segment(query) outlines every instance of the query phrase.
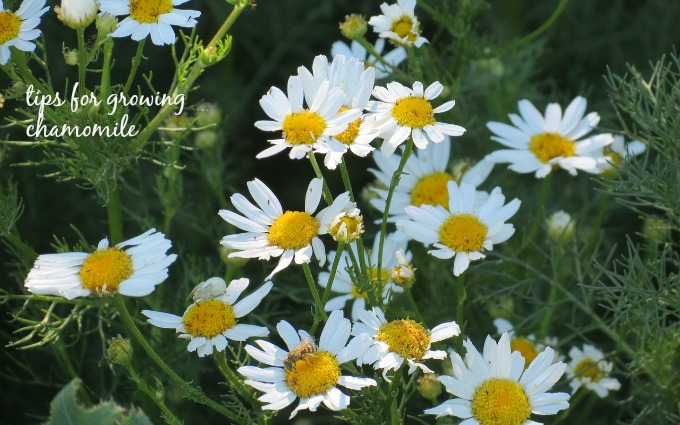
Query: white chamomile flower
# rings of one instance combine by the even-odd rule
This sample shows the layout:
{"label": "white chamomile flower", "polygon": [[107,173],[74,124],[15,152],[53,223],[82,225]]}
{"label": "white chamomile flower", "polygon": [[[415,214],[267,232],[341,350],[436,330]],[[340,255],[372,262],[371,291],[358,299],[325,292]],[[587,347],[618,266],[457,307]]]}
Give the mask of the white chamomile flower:
{"label": "white chamomile flower", "polygon": [[615,176],[617,167],[621,167],[624,161],[640,155],[646,151],[646,145],[639,141],[635,140],[625,143],[624,137],[620,135],[613,135],[614,139],[612,143],[604,148],[602,157],[600,160],[600,173],[606,176]]}
{"label": "white chamomile flower", "polygon": [[570,385],[572,388],[572,395],[581,386],[593,391],[601,398],[606,397],[610,391],[616,391],[620,389],[621,385],[619,381],[615,378],[610,377],[613,367],[612,362],[604,361],[605,355],[592,345],[584,344],[582,350],[577,347],[573,347],[569,352],[570,360],[567,370],[567,375],[570,380]]}
{"label": "white chamomile flower", "polygon": [[227,222],[245,231],[245,233],[223,236],[220,244],[237,251],[229,253],[229,257],[248,258],[256,258],[267,261],[272,257],[281,257],[279,263],[266,279],[270,279],[274,274],[289,266],[294,259],[296,264],[310,263],[313,253],[323,266],[326,256],[324,244],[318,236],[328,233],[329,212],[340,211],[350,198],[346,192],[338,196],[331,206],[325,208],[313,216],[320,202],[323,183],[321,179],[315,178],[310,183],[306,192],[304,211],[283,211],[280,202],[274,194],[264,183],[257,179],[247,183],[249,191],[257,205],[256,207],[241,194],[235,194],[230,198],[233,205],[243,216],[228,210],[220,210],[219,215]]}
{"label": "white chamomile flower", "polygon": [[69,299],[96,294],[118,293],[122,295],[137,297],[145,296],[153,292],[155,286],[163,282],[168,276],[168,268],[177,258],[176,254],[167,255],[166,252],[173,246],[163,233],[151,229],[141,235],[120,243],[113,247],[109,247],[109,242],[106,238],[100,241],[96,251],[91,253],[75,252],[40,255],[28,275],[24,286],[32,293],[42,295],[56,295]]}
{"label": "white chamomile flower", "polygon": [[[443,142],[435,144],[428,144],[425,149],[418,150],[407,160],[400,180],[393,193],[388,221],[393,222],[408,218],[404,211],[407,206],[438,205],[448,209],[449,199],[447,185],[449,181],[468,184],[477,187],[483,183],[493,169],[494,164],[486,160],[482,160],[475,164],[468,161],[462,161],[454,164],[453,170],[448,168],[451,145],[450,139],[447,135]],[[391,156],[386,158],[374,152],[373,157],[378,169],[368,169],[377,179],[378,183],[384,187],[389,187],[393,173],[397,170],[400,160],[400,156]],[[378,197],[370,200],[371,205],[381,211],[385,210],[389,190],[373,188]]]}
{"label": "white chamomile flower", "polygon": [[347,343],[350,336],[351,324],[349,320],[344,318],[341,311],[334,311],[329,316],[320,337],[318,346],[307,332],[295,330],[287,321],[278,322],[277,331],[287,346],[286,350],[263,340],[254,341],[259,347],[247,345],[246,350],[251,357],[269,367],[263,368],[251,366],[242,366],[237,371],[246,377],[245,383],[265,393],[258,399],[264,403],[263,410],[282,410],[299,398],[300,402],[290,415],[292,419],[300,410],[307,409],[315,412],[321,403],[335,412],[347,408],[350,403],[350,397],[337,388],[342,386],[352,390],[360,390],[365,387],[377,385],[376,381],[370,378],[342,375],[341,365],[356,358],[365,349],[366,341],[361,338],[355,338]]}
{"label": "white chamomile flower", "polygon": [[373,27],[374,32],[379,33],[379,37],[389,40],[398,45],[420,47],[429,41],[420,35],[420,24],[415,14],[416,0],[397,0],[396,4],[389,5],[383,2],[380,7],[383,14],[371,17],[368,23]]}
{"label": "white chamomile flower", "polygon": [[118,16],[129,15],[119,23],[116,30],[109,36],[114,37],[125,37],[130,36],[134,41],[139,41],[151,35],[152,42],[157,45],[175,44],[176,38],[172,25],[191,29],[197,25],[196,19],[201,15],[201,11],[193,10],[178,9],[174,7],[183,4],[190,0],[100,0],[100,12]]}
{"label": "white chamomile flower", "polygon": [[504,205],[505,199],[499,188],[494,189],[483,203],[478,203],[476,199],[478,193],[473,186],[463,183],[459,186],[454,182],[448,182],[449,204],[448,210],[441,206],[422,205],[421,207],[409,206],[404,210],[410,219],[397,222],[397,227],[410,237],[426,245],[432,245],[436,248],[427,252],[440,259],[449,259],[455,256],[453,274],[459,277],[468,267],[470,262],[484,258],[483,251],[492,250],[494,244],[503,243],[515,233],[514,225],[504,222],[516,213],[521,203],[517,198]]}
{"label": "white chamomile flower", "polygon": [[[384,63],[372,55],[369,55],[366,49],[357,41],[352,41],[350,46],[341,41],[338,41],[332,44],[331,56],[335,56],[339,54],[349,57],[355,58],[364,63],[366,67],[375,67],[375,79],[381,79],[392,75],[392,69]],[[407,57],[407,51],[402,47],[397,47],[382,56],[385,45],[385,39],[379,38],[376,42],[374,46],[375,51],[381,56],[384,61],[392,67],[398,67]]]}
{"label": "white chamomile flower", "polygon": [[98,0],[61,0],[61,5],[55,7],[55,11],[57,14],[59,19],[66,25],[75,29],[80,28],[84,28],[91,24],[96,18],[99,7]]}
{"label": "white chamomile flower", "polygon": [[[349,58],[342,55],[336,55],[330,65],[325,55],[318,55],[314,60],[311,73],[306,67],[298,67],[298,73],[303,85],[303,90],[308,103],[313,100],[326,81],[331,89],[340,89],[344,95],[343,102],[338,112],[343,112],[354,109],[361,111],[365,108],[370,98],[375,78],[375,69],[371,67],[366,68],[363,63],[353,58]],[[357,156],[365,157],[375,148],[369,144],[380,134],[373,126],[372,122],[359,117],[348,125],[344,131],[327,139],[319,140],[314,151],[325,155],[324,163],[328,169],[335,169],[342,160],[342,156],[349,150]]]}
{"label": "white chamomile flower", "polygon": [[513,126],[498,122],[488,122],[487,126],[495,135],[490,138],[510,148],[499,150],[487,155],[488,159],[496,163],[510,163],[509,169],[519,173],[535,173],[535,178],[542,178],[549,174],[555,165],[574,175],[580,170],[590,173],[599,174],[603,148],[613,142],[613,137],[609,134],[594,135],[582,140],[580,139],[590,133],[600,120],[599,114],[592,112],[584,117],[587,101],[581,97],[576,97],[565,110],[563,115],[560,105],[552,103],[547,106],[544,117],[529,100],[521,100],[518,104],[521,117],[515,114],[508,114]]}
{"label": "white chamomile flower", "polygon": [[468,338],[464,343],[467,352],[464,360],[456,353],[452,353],[451,357],[453,376],[442,375],[438,379],[445,387],[447,392],[457,397],[427,410],[423,413],[440,416],[453,416],[463,419],[460,425],[538,425],[542,423],[531,420],[531,415],[552,415],[569,407],[569,394],[546,392],[561,378],[567,366],[562,362],[554,363],[555,355],[552,349],[548,347],[542,352],[525,368],[525,360],[519,351],[511,352],[509,335],[505,332],[497,343],[491,337],[487,337],[482,356]]}
{"label": "white chamomile flower", "polygon": [[341,204],[342,198],[337,202],[334,208],[328,208],[320,222],[324,226],[328,229],[328,233],[332,236],[334,240],[345,243],[351,242],[355,240],[364,232],[363,219],[361,212],[357,207],[355,202],[350,201],[348,192],[347,195],[341,195],[347,199],[345,205]]}
{"label": "white chamomile flower", "polygon": [[455,321],[442,323],[431,330],[426,329],[422,324],[409,319],[400,319],[387,321],[380,307],[375,307],[371,310],[362,310],[358,312],[359,320],[353,325],[352,334],[357,336],[366,335],[370,338],[370,346],[357,360],[357,365],[370,364],[376,369],[383,369],[383,376],[387,379],[386,374],[391,370],[398,370],[405,363],[409,365],[408,374],[412,373],[418,368],[427,373],[434,372],[420,362],[429,359],[443,359],[447,357],[446,351],[440,350],[431,350],[431,344],[460,335],[460,328]]}
{"label": "white chamomile flower", "polygon": [[386,87],[374,87],[373,94],[379,101],[370,101],[368,107],[375,125],[384,139],[381,150],[385,157],[392,155],[398,146],[411,137],[416,147],[423,150],[429,142],[438,143],[445,141],[445,135],[459,136],[466,132],[464,128],[457,125],[438,122],[435,118],[434,114],[448,111],[454,107],[455,101],[449,101],[435,108],[430,101],[438,97],[443,90],[443,84],[434,81],[426,90],[421,82],[415,81],[412,90],[397,82],[388,83]]}
{"label": "white chamomile flower", "polygon": [[[412,253],[406,250],[408,240],[402,232],[387,234],[384,242],[382,268],[382,274],[378,273],[378,260],[380,233],[375,237],[372,251],[364,251],[366,265],[368,265],[371,276],[371,284],[378,285],[382,279],[382,302],[388,303],[394,293],[403,293],[404,289],[395,283],[391,276],[395,268],[402,266],[396,253],[401,251],[403,255],[402,259],[408,264],[412,257]],[[352,320],[358,320],[358,311],[366,309],[368,296],[366,292],[358,290],[357,286],[347,269],[351,264],[351,257],[347,250],[351,250],[354,258],[359,258],[359,251],[355,242],[346,246],[341,255],[332,285],[332,291],[341,295],[329,299],[325,307],[326,311],[340,310],[345,308],[346,303],[353,300],[351,314]],[[327,288],[330,272],[319,272],[318,282],[321,287]],[[334,250],[329,255],[329,264],[333,263],[337,254]]]}
{"label": "white chamomile flower", "polygon": [[269,335],[269,330],[265,327],[239,323],[239,319],[246,315],[259,305],[262,300],[270,291],[273,286],[272,282],[267,282],[257,290],[248,296],[237,302],[236,301],[248,286],[250,281],[246,278],[232,280],[228,287],[224,280],[218,277],[214,277],[198,285],[193,292],[195,302],[189,306],[181,317],[173,314],[148,310],[141,311],[148,319],[149,323],[160,328],[173,329],[180,333],[179,338],[190,339],[187,349],[190,353],[196,351],[200,358],[212,354],[214,348],[218,351],[224,351],[228,344],[228,340],[237,341],[243,341],[252,337],[265,337]]}
{"label": "white chamomile flower", "polygon": [[[322,81],[311,98],[305,96],[313,92],[304,90],[303,81],[300,76],[291,76],[288,81],[287,90],[287,96],[278,87],[271,87],[268,93],[260,99],[260,104],[264,111],[272,120],[266,120],[256,121],[255,126],[260,130],[273,132],[282,131],[282,139],[268,140],[273,145],[256,155],[257,159],[265,158],[276,154],[290,147],[289,158],[294,159],[302,159],[311,151],[319,147],[322,142],[328,142],[331,136],[335,136],[344,132],[350,124],[361,116],[361,111],[357,109],[348,109],[340,112],[345,100],[345,93],[339,88],[331,87],[328,80]],[[303,101],[307,102],[308,108],[303,108]]]}
{"label": "white chamomile flower", "polygon": [[0,0],[0,65],[6,65],[11,55],[10,47],[14,47],[19,50],[29,52],[35,50],[35,45],[32,41],[40,35],[40,30],[36,28],[40,23],[40,17],[50,8],[45,6],[46,0],[24,0],[16,12],[5,10],[3,4],[2,0]]}

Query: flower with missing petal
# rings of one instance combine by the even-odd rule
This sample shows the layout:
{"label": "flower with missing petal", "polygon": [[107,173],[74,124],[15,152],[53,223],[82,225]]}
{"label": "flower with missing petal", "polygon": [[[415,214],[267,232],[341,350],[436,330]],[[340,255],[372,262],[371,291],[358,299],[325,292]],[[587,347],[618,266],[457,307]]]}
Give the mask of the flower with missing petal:
{"label": "flower with missing petal", "polygon": [[397,82],[388,83],[386,87],[377,86],[373,90],[373,96],[379,100],[369,102],[368,109],[371,113],[370,117],[375,120],[374,126],[380,131],[380,136],[384,139],[381,150],[385,157],[392,155],[398,146],[405,142],[409,137],[413,137],[413,142],[417,148],[423,149],[430,143],[439,143],[445,141],[445,135],[454,136],[460,136],[465,132],[464,128],[457,125],[438,122],[433,115],[444,112],[454,108],[455,101],[449,101],[435,108],[430,101],[439,96],[443,90],[443,85],[438,82],[433,83],[425,90],[421,82],[416,81],[410,89]]}
{"label": "flower with missing petal", "polygon": [[175,44],[176,38],[172,25],[191,29],[197,25],[197,18],[201,15],[201,11],[193,10],[178,9],[174,7],[183,4],[190,0],[99,0],[101,12],[116,16],[130,15],[118,23],[116,30],[109,35],[113,37],[125,37],[130,36],[134,41],[139,41],[150,35],[153,43],[158,45]]}
{"label": "flower with missing petal", "polygon": [[442,375],[437,379],[444,384],[446,391],[456,397],[446,401],[438,406],[425,410],[424,414],[432,414],[438,416],[453,416],[463,419],[460,425],[541,425],[530,419],[532,415],[552,415],[569,407],[569,394],[546,392],[563,376],[566,366],[563,362],[553,363],[555,358],[554,351],[548,347],[542,352],[525,368],[525,360],[519,351],[511,352],[509,335],[505,332],[497,343],[491,337],[487,337],[482,355],[474,346],[468,338],[464,343],[467,352],[464,359],[456,353],[452,353],[451,357],[453,376]]}
{"label": "flower with missing petal", "polygon": [[320,202],[323,183],[321,179],[315,178],[310,183],[306,192],[304,211],[284,211],[278,199],[270,189],[260,179],[255,179],[247,184],[250,193],[257,205],[254,205],[241,194],[235,194],[230,198],[233,205],[243,216],[228,210],[220,210],[219,215],[227,222],[245,231],[245,233],[223,236],[221,243],[224,247],[237,250],[230,253],[228,257],[249,258],[256,258],[267,261],[272,257],[281,257],[279,263],[266,279],[270,279],[274,274],[289,266],[294,260],[296,264],[310,263],[313,253],[323,266],[326,256],[324,244],[318,236],[328,234],[328,226],[322,225],[329,222],[329,212],[340,211],[349,200],[349,194],[346,192],[338,196],[332,205],[323,209],[313,216]]}
{"label": "flower with missing petal", "polygon": [[318,347],[308,332],[295,330],[287,321],[278,322],[277,331],[287,346],[286,350],[263,340],[254,341],[258,347],[247,345],[245,349],[252,358],[268,366],[264,368],[249,366],[241,366],[237,371],[246,377],[245,383],[264,393],[259,399],[263,404],[263,410],[282,410],[299,398],[300,402],[290,415],[291,420],[300,410],[307,409],[314,412],[322,402],[329,410],[337,411],[347,408],[350,403],[350,397],[342,392],[337,386],[359,391],[364,387],[377,385],[376,381],[370,378],[342,375],[341,367],[343,363],[353,360],[366,349],[366,341],[362,338],[354,338],[348,343],[351,327],[350,321],[344,318],[341,311],[335,311],[330,314],[319,339]]}
{"label": "flower with missing petal", "polygon": [[515,233],[514,225],[504,222],[516,213],[521,203],[517,198],[504,205],[505,199],[499,188],[494,189],[485,201],[480,203],[476,200],[478,193],[473,186],[463,183],[459,186],[454,182],[448,182],[449,210],[439,205],[408,206],[405,210],[410,219],[397,221],[397,227],[410,237],[428,246],[433,245],[434,249],[427,252],[440,259],[449,259],[455,256],[453,274],[457,277],[467,269],[471,261],[485,258],[484,251],[493,249],[493,245],[504,242]]}
{"label": "flower with missing petal", "polygon": [[616,391],[620,389],[621,385],[619,381],[615,378],[610,377],[613,367],[613,363],[604,360],[605,356],[602,352],[593,346],[588,344],[584,344],[582,349],[574,347],[568,352],[571,360],[568,365],[567,373],[572,389],[572,394],[576,392],[581,386],[593,391],[601,398],[606,397],[610,391]]}
{"label": "flower with missing petal", "polygon": [[214,277],[198,285],[194,292],[194,303],[189,306],[181,317],[173,314],[147,310],[141,312],[147,317],[149,323],[160,328],[173,329],[182,334],[178,337],[191,340],[187,348],[189,352],[195,351],[201,357],[212,354],[214,349],[218,351],[224,351],[228,344],[228,340],[243,341],[252,337],[267,337],[270,331],[265,327],[239,323],[240,319],[257,307],[273,286],[272,282],[267,282],[257,290],[240,301],[235,302],[249,285],[249,280],[245,278],[234,280],[227,286],[225,281],[218,277]]}
{"label": "flower with missing petal", "polygon": [[354,324],[351,334],[359,336],[364,335],[370,337],[370,344],[367,350],[357,358],[358,365],[370,364],[377,369],[383,369],[383,375],[386,379],[386,373],[391,370],[398,370],[405,363],[409,365],[408,374],[412,373],[418,368],[427,373],[433,372],[420,361],[430,359],[444,359],[448,354],[442,350],[431,350],[432,343],[438,342],[460,334],[460,328],[454,321],[443,323],[430,330],[426,329],[422,324],[409,319],[402,319],[387,321],[380,307],[375,307],[370,311],[364,310],[358,311],[359,321]]}
{"label": "flower with missing petal", "polygon": [[535,173],[535,178],[542,178],[549,174],[554,167],[559,167],[574,175],[580,170],[590,173],[599,173],[602,160],[602,149],[613,142],[613,136],[609,134],[594,135],[583,139],[601,119],[595,111],[584,117],[587,102],[583,97],[577,97],[569,105],[563,113],[559,104],[552,103],[547,106],[544,117],[529,100],[521,100],[518,104],[521,117],[511,113],[509,117],[514,126],[498,122],[487,122],[488,129],[495,134],[492,139],[510,148],[493,152],[485,157],[495,163],[510,163],[509,169],[518,173]]}
{"label": "flower with missing petal", "polygon": [[55,295],[70,299],[93,294],[102,294],[119,293],[123,295],[137,297],[145,296],[153,292],[154,288],[168,277],[168,268],[177,258],[176,254],[166,255],[167,251],[172,245],[163,233],[151,229],[141,235],[120,243],[113,247],[109,247],[109,242],[106,238],[100,241],[96,250],[91,253],[76,252],[39,255],[24,284],[30,293],[45,295]]}
{"label": "flower with missing petal", "polygon": [[40,36],[41,32],[37,27],[40,23],[40,17],[50,8],[45,6],[46,0],[24,0],[18,9],[14,12],[4,9],[3,2],[0,0],[0,65],[6,65],[11,55],[10,47],[14,47],[21,51],[31,52],[35,50],[35,44],[31,41]]}
{"label": "flower with missing petal", "polygon": [[396,4],[389,5],[384,2],[380,7],[383,14],[371,17],[369,21],[369,25],[373,26],[374,32],[378,33],[380,37],[389,40],[398,45],[420,47],[429,41],[421,36],[420,27],[420,23],[415,15],[415,10],[416,0],[397,0]]}
{"label": "flower with missing petal", "polygon": [[623,162],[632,158],[640,155],[646,151],[646,145],[640,141],[634,140],[626,143],[624,137],[619,135],[613,135],[614,139],[612,143],[604,148],[602,157],[600,161],[600,173],[606,177],[614,177],[617,173],[617,169],[623,165]]}

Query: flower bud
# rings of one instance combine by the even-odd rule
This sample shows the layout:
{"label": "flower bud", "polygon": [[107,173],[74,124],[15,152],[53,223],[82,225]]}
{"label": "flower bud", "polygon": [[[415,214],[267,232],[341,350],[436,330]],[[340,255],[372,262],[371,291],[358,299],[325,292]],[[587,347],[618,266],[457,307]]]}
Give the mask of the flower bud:
{"label": "flower bud", "polygon": [[645,217],[643,222],[642,233],[648,243],[655,244],[667,240],[670,235],[670,228],[669,223],[661,219],[653,217]]}
{"label": "flower bud", "polygon": [[0,96],[0,108],[1,110],[4,106],[5,99],[3,95],[1,93]]}
{"label": "flower bud", "polygon": [[110,361],[115,364],[118,364],[126,368],[130,366],[131,358],[132,360],[133,350],[129,339],[118,336],[110,339],[107,351],[107,355]]}
{"label": "flower bud", "polygon": [[197,134],[195,138],[195,143],[198,148],[203,149],[209,149],[215,146],[217,142],[218,137],[216,132],[207,130],[209,131],[202,131]]}
{"label": "flower bud", "polygon": [[78,52],[77,50],[69,50],[64,53],[64,59],[66,64],[72,66],[78,65],[79,61],[79,57]]}
{"label": "flower bud", "polygon": [[398,250],[395,254],[399,262],[390,272],[389,279],[397,285],[406,288],[410,288],[416,282],[415,273],[416,268],[408,262],[405,255],[402,250]]}
{"label": "flower bud", "polygon": [[208,102],[203,102],[197,106],[196,111],[196,120],[199,127],[205,127],[213,125],[219,125],[222,119],[222,111],[217,104]]}
{"label": "flower bud", "polygon": [[418,378],[417,383],[417,388],[420,394],[425,398],[431,400],[435,400],[441,395],[442,391],[442,384],[437,379],[437,375],[433,373],[425,373],[423,377]]}
{"label": "flower bud", "polygon": [[96,22],[96,27],[98,31],[100,36],[107,35],[115,31],[118,25],[118,21],[112,14],[105,13],[97,17]]}
{"label": "flower bud", "polygon": [[334,217],[333,218],[329,227],[329,233],[333,238],[334,240],[345,243],[348,243],[356,239],[364,232],[363,223],[363,219],[358,208],[354,207],[348,210],[344,210]]}
{"label": "flower bud", "polygon": [[57,14],[58,19],[71,28],[75,29],[84,28],[90,25],[96,18],[98,10],[98,4],[96,0],[61,0],[61,6],[57,6],[53,9]]}
{"label": "flower bud", "polygon": [[550,239],[554,242],[564,244],[574,240],[575,222],[569,214],[561,210],[554,212],[548,219],[546,223]]}
{"label": "flower bud", "polygon": [[365,18],[361,15],[357,14],[350,14],[345,17],[345,21],[341,22],[339,26],[342,34],[349,39],[354,40],[362,38],[366,34],[367,30],[367,22]]}

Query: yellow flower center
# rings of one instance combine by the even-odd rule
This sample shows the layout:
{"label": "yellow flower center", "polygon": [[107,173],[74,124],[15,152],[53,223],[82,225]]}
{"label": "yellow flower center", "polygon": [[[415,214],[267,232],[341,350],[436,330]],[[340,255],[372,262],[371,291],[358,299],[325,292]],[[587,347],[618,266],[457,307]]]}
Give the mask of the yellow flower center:
{"label": "yellow flower center", "polygon": [[351,287],[351,295],[356,299],[366,299],[368,298],[367,293],[368,292],[362,291],[360,292],[359,288],[354,284],[352,284]]}
{"label": "yellow flower center", "polygon": [[18,36],[20,32],[21,22],[21,18],[13,12],[7,11],[0,12],[0,46],[7,42],[14,39]]}
{"label": "yellow flower center", "polygon": [[574,156],[576,147],[575,142],[556,133],[551,132],[534,135],[529,142],[529,148],[540,161],[547,163],[553,158]]}
{"label": "yellow flower center", "polygon": [[[379,275],[377,267],[370,267],[369,271],[371,279],[371,284],[375,286],[379,285],[381,281],[384,283],[388,280],[390,275],[390,271],[386,269],[382,268],[382,273]],[[367,299],[368,297],[366,292],[360,289],[353,283],[351,289],[351,294],[356,298],[362,298]],[[378,293],[382,293],[382,286],[380,292]]]}
{"label": "yellow flower center", "polygon": [[326,120],[322,116],[315,112],[305,110],[300,112],[292,113],[288,114],[284,119],[282,126],[284,137],[289,144],[298,145],[304,144],[309,145],[313,144],[323,133],[327,126]]}
{"label": "yellow flower center", "polygon": [[598,382],[603,378],[603,374],[595,361],[590,358],[585,358],[580,362],[578,363],[574,369],[574,374],[578,379],[582,380],[588,380],[591,382]]}
{"label": "yellow flower center", "polygon": [[421,128],[435,123],[433,107],[428,100],[418,97],[410,96],[397,100],[391,110],[391,114],[400,125],[413,128]]}
{"label": "yellow flower center", "polygon": [[232,306],[222,301],[213,299],[213,300],[200,301],[195,304],[184,314],[183,321],[186,331],[189,334],[198,337],[212,338],[235,326],[237,322],[233,310]]}
{"label": "yellow flower center", "polygon": [[335,357],[327,351],[317,351],[303,354],[300,359],[295,362],[289,370],[285,370],[285,378],[287,386],[301,399],[325,393],[337,383],[340,377],[340,367]]}
{"label": "yellow flower center", "polygon": [[284,249],[290,249],[297,250],[309,245],[314,237],[318,234],[319,226],[318,221],[309,214],[305,212],[291,211],[287,211],[276,219],[269,229],[268,238],[269,243]]}
{"label": "yellow flower center", "polygon": [[428,332],[423,326],[412,320],[408,319],[402,319],[389,322],[381,326],[376,334],[376,338],[389,346],[390,351],[395,353],[406,359],[420,360],[425,354],[430,345],[430,337]]}
{"label": "yellow flower center", "polygon": [[[333,136],[337,140],[346,145],[351,145],[355,140],[359,133],[360,127],[362,121],[360,117],[350,123],[345,131],[337,135]],[[344,112],[350,108],[342,107],[338,113]]]}
{"label": "yellow flower center", "polygon": [[101,293],[116,292],[121,282],[132,276],[133,270],[132,259],[127,253],[116,248],[106,248],[108,249],[98,250],[86,257],[79,274],[82,286],[95,293]]}
{"label": "yellow flower center", "polygon": [[138,22],[147,24],[158,23],[159,19],[159,16],[170,12],[173,10],[172,0],[130,0],[130,17]]}
{"label": "yellow flower center", "polygon": [[472,399],[471,408],[474,418],[482,425],[521,425],[530,417],[531,409],[527,395],[522,388],[517,382],[505,379],[491,379],[483,383],[475,392]]}
{"label": "yellow flower center", "polygon": [[452,176],[445,172],[438,172],[426,175],[418,181],[411,191],[411,204],[415,206],[420,206],[424,204],[429,205],[440,205],[448,210],[449,197],[447,183],[454,180]]}
{"label": "yellow flower center", "polygon": [[482,249],[487,233],[487,228],[476,216],[469,214],[459,214],[451,216],[444,221],[439,230],[439,242],[457,252],[470,252],[483,250]]}
{"label": "yellow flower center", "polygon": [[417,39],[417,36],[413,30],[413,23],[412,19],[408,16],[404,15],[397,21],[393,22],[391,30],[397,34],[401,38],[407,38],[408,41],[412,43]]}
{"label": "yellow flower center", "polygon": [[537,357],[538,353],[535,346],[533,342],[525,338],[513,338],[511,341],[511,352],[519,351],[525,360],[525,370],[533,360]]}

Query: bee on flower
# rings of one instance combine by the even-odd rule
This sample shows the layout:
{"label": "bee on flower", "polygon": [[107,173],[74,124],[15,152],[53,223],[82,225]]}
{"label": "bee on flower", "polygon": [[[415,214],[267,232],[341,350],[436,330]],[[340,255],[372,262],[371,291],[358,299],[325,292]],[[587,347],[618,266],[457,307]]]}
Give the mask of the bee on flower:
{"label": "bee on flower", "polygon": [[238,369],[239,373],[246,377],[245,383],[264,393],[259,399],[263,404],[263,410],[282,410],[299,398],[300,402],[290,415],[291,420],[301,410],[308,409],[314,413],[322,402],[330,410],[337,411],[347,408],[351,398],[337,387],[341,386],[353,390],[360,390],[365,387],[378,385],[374,379],[342,374],[342,364],[353,360],[366,349],[366,340],[362,338],[353,338],[350,342],[351,322],[344,318],[341,311],[335,311],[330,314],[317,343],[306,331],[297,331],[287,321],[280,321],[277,325],[277,330],[286,345],[286,350],[264,340],[256,340],[255,345],[246,345],[246,350],[251,357],[268,367],[243,366]]}

